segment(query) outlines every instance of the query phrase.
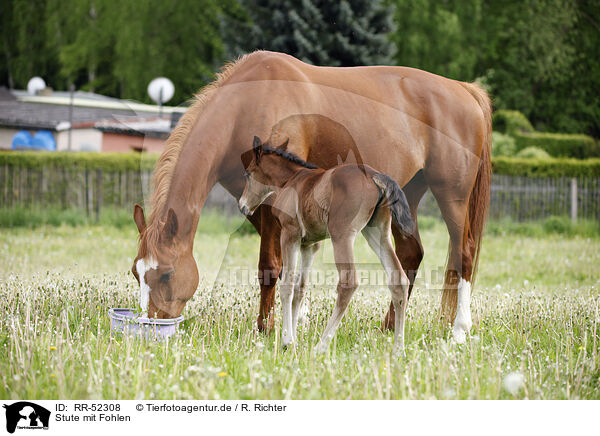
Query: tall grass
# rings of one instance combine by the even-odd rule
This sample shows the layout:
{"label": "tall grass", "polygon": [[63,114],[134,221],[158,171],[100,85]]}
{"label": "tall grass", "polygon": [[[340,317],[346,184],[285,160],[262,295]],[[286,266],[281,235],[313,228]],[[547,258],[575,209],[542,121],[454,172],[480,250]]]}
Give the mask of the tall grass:
{"label": "tall grass", "polygon": [[[475,287],[472,308],[476,323],[465,346],[453,345],[448,327],[439,325],[436,315],[440,300],[439,283],[444,276],[432,274],[444,265],[448,233],[436,222],[422,232],[426,255],[407,310],[407,357],[399,360],[392,357],[392,334],[380,332],[380,323],[390,299],[385,286],[371,283],[359,288],[326,356],[317,356],[313,351],[335,302],[334,285],[312,284],[308,287],[309,321],[301,330],[297,347],[282,351],[279,340],[280,316],[277,306],[276,333],[266,337],[255,330],[259,290],[254,275],[245,280],[230,279],[228,268],[234,267],[256,273],[259,236],[234,233],[237,224],[208,220],[200,225],[212,232],[197,234],[194,252],[201,274],[201,285],[183,313],[187,320],[176,336],[165,342],[150,342],[109,332],[108,307],[137,305],[137,284],[128,271],[136,251],[136,232],[132,225],[122,229],[111,226],[89,226],[0,229],[0,384],[0,398],[91,398],[232,399],[236,398],[351,399],[429,399],[514,399],[600,399],[600,362],[599,343],[600,305],[599,278],[600,241],[579,236],[530,236],[491,233],[484,239],[479,277]],[[355,248],[360,270],[372,266],[377,260],[363,239],[358,239]],[[331,245],[326,243],[316,260],[315,271],[333,270]]]}

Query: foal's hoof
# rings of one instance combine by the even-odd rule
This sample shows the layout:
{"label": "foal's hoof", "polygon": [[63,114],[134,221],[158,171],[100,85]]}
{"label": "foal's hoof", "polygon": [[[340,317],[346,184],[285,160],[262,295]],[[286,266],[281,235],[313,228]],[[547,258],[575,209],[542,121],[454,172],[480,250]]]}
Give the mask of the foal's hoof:
{"label": "foal's hoof", "polygon": [[407,358],[406,357],[406,353],[404,347],[394,347],[393,352],[393,356],[394,356],[399,359]]}
{"label": "foal's hoof", "polygon": [[323,355],[327,354],[329,347],[329,346],[325,344],[320,343],[316,346],[315,350],[318,355]]}

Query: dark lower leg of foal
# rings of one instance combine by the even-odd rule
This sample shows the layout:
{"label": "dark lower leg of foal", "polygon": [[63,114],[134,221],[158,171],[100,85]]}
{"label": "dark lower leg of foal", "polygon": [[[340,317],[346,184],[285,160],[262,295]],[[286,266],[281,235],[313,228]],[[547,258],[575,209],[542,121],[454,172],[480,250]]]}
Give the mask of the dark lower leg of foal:
{"label": "dark lower leg of foal", "polygon": [[261,292],[259,312],[257,322],[258,331],[269,333],[273,330],[274,324],[274,315],[273,310],[275,302],[275,293],[277,280],[281,272],[282,264],[281,258],[280,235],[280,228],[279,224],[272,214],[269,206],[261,206],[261,241],[258,270]]}

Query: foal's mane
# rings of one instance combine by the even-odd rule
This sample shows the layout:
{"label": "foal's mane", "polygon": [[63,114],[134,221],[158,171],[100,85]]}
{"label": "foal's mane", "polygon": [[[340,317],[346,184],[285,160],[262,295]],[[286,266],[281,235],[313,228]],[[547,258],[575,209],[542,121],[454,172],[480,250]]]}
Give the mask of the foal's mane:
{"label": "foal's mane", "polygon": [[140,251],[144,254],[148,253],[156,255],[162,219],[166,214],[166,207],[174,172],[186,140],[202,111],[212,98],[219,87],[243,64],[256,52],[252,52],[224,65],[214,81],[207,85],[191,98],[189,108],[181,118],[169,136],[166,146],[159,159],[154,170],[153,183],[154,190],[150,201],[151,211],[148,221],[148,225],[141,237]]}
{"label": "foal's mane", "polygon": [[273,148],[269,146],[263,146],[263,154],[274,154],[279,156],[291,162],[306,168],[311,169],[315,169],[320,168],[315,165],[302,159],[296,155],[283,149],[277,148]]}

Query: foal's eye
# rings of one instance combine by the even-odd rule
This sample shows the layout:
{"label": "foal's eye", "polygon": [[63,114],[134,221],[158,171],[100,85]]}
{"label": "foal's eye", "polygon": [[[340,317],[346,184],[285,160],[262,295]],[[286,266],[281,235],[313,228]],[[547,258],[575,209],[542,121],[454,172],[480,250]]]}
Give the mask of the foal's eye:
{"label": "foal's eye", "polygon": [[245,178],[248,179],[250,178],[250,174],[249,172],[245,172],[244,175]]}
{"label": "foal's eye", "polygon": [[160,280],[163,283],[165,283],[169,281],[170,280],[173,273],[172,271],[169,272],[161,275]]}

